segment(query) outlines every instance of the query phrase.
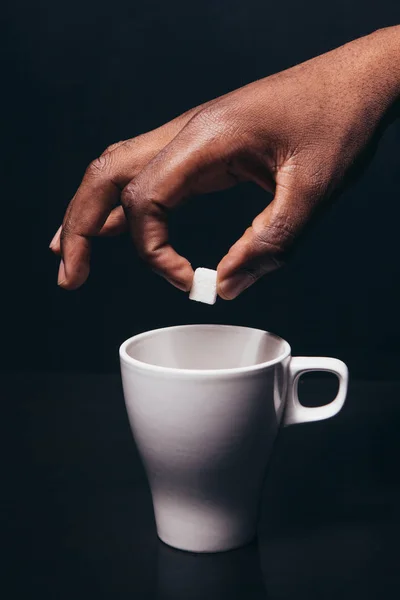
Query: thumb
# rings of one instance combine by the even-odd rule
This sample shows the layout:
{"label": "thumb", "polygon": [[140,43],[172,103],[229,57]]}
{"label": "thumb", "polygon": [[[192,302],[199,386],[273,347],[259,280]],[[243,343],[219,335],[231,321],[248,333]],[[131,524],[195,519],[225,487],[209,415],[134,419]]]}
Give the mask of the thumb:
{"label": "thumb", "polygon": [[274,200],[256,217],[251,225],[223,258],[217,267],[218,277],[218,293],[221,298],[228,300],[233,299],[264,275],[277,269],[284,264],[288,253],[303,227],[309,219],[312,209],[313,202],[308,198],[296,196],[289,189],[277,187]]}

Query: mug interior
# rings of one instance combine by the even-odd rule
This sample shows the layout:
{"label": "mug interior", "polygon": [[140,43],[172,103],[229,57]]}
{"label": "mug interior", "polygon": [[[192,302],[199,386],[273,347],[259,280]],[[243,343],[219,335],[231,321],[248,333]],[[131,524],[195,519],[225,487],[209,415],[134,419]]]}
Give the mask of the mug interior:
{"label": "mug interior", "polygon": [[280,361],[291,352],[289,344],[283,339],[268,332],[256,329],[236,326],[216,325],[185,325],[155,330],[137,335],[125,342],[121,347],[121,357],[129,362],[142,363],[158,367],[171,368],[183,370],[210,370],[233,369],[257,366]]}

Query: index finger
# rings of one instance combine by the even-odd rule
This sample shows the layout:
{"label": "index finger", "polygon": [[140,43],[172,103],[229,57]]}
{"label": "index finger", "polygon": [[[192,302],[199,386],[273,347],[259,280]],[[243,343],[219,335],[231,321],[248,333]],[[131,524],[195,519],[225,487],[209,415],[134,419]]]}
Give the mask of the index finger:
{"label": "index finger", "polygon": [[156,155],[124,189],[121,195],[121,201],[132,237],[139,253],[152,269],[183,291],[189,291],[192,285],[194,272],[190,262],[184,257],[177,253],[171,244],[168,233],[168,213],[184,200],[191,196],[229,187],[237,183],[237,178],[229,170],[228,153],[235,151],[235,144],[227,144],[225,135],[221,135],[217,140],[215,123],[209,126],[205,116],[200,120],[195,117],[181,131],[177,136]]}

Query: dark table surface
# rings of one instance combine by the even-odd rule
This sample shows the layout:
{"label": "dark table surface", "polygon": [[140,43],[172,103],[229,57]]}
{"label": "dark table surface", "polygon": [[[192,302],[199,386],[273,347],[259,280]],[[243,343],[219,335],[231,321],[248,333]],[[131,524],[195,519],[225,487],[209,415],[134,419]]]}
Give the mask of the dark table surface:
{"label": "dark table surface", "polygon": [[[339,416],[324,422],[299,425],[281,431],[267,475],[258,541],[246,548],[217,555],[195,555],[173,550],[157,540],[149,490],[127,421],[119,377],[111,375],[2,374],[1,379],[4,436],[1,506],[5,598],[35,598],[186,599],[225,599],[316,600],[400,597],[400,468],[400,382],[351,382],[347,404]],[[302,396],[310,405],[329,400],[331,382],[311,380],[302,385]]]}

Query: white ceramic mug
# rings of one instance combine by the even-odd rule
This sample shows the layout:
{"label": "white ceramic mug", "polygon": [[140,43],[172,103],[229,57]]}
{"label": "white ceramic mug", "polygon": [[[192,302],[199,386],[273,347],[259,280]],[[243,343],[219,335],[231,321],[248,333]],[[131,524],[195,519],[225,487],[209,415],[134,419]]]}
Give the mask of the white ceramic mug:
{"label": "white ceramic mug", "polygon": [[[124,342],[120,349],[122,380],[127,411],[133,434],[147,474],[152,494],[158,537],[170,546],[193,552],[215,552],[229,550],[243,545],[255,538],[263,479],[279,426],[320,420],[335,416],[342,407],[347,393],[348,369],[344,363],[334,358],[318,357],[291,357],[291,349],[286,341],[268,332],[244,327],[217,325],[187,325],[154,330],[137,335]],[[299,377],[307,371],[327,371],[336,374],[340,381],[337,397],[329,404],[314,408],[301,406],[297,390]]]}

